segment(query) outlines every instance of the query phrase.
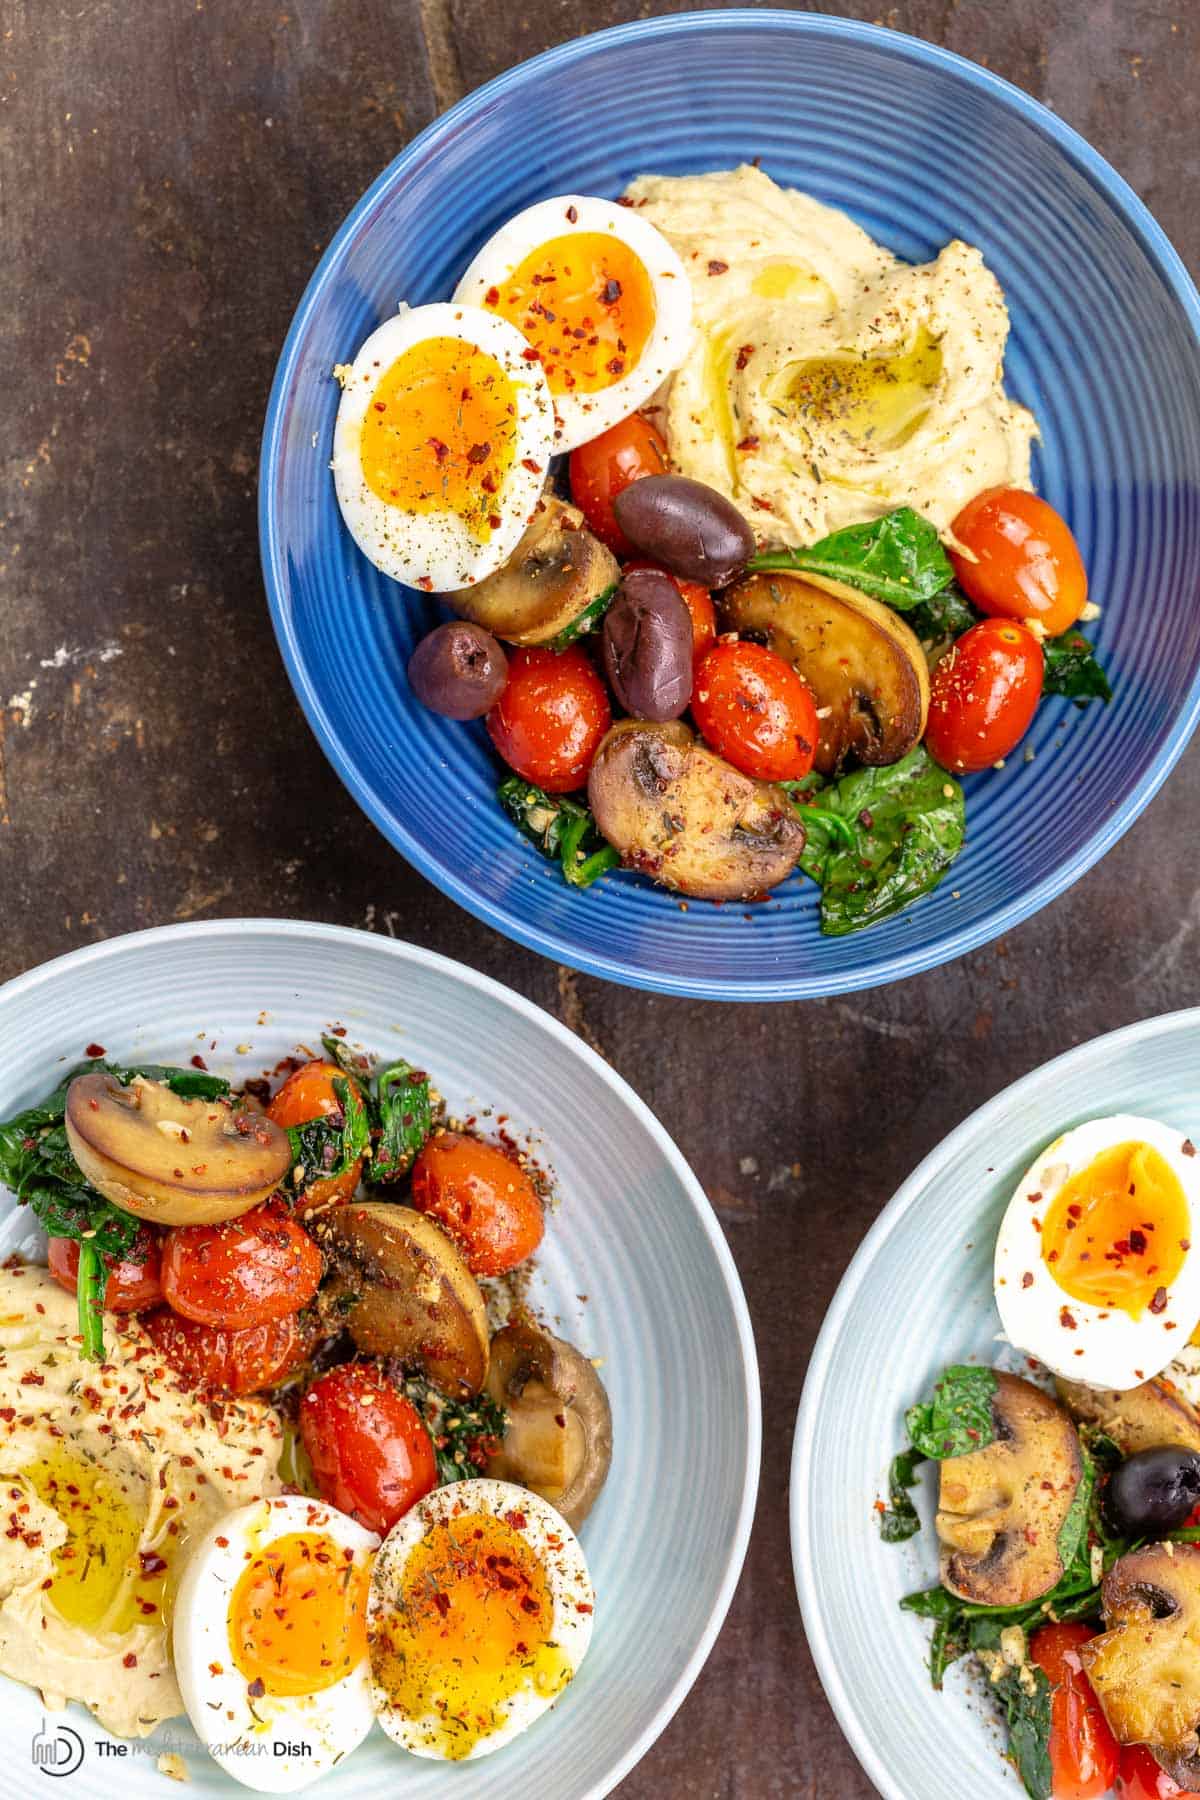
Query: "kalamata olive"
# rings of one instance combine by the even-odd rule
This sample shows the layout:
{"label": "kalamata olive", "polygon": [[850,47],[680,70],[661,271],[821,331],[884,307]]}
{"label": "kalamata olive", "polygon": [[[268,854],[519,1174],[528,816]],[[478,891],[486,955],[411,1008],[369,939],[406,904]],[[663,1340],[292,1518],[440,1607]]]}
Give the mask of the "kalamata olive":
{"label": "kalamata olive", "polygon": [[1167,1446],[1140,1451],[1124,1460],[1109,1478],[1105,1495],[1105,1510],[1111,1523],[1122,1536],[1157,1538],[1182,1526],[1200,1500],[1200,1453],[1178,1447]]}
{"label": "kalamata olive", "polygon": [[657,723],[679,718],[690,702],[693,682],[693,634],[689,610],[671,577],[657,570],[637,569],[626,572],[620,593],[605,615],[602,640],[605,670],[619,705],[632,716]]}
{"label": "kalamata olive", "polygon": [[433,711],[458,721],[473,719],[486,715],[502,693],[507,679],[507,659],[497,640],[481,626],[464,621],[451,621],[438,627],[419,642],[408,664],[409,683],[419,701]]}
{"label": "kalamata olive", "polygon": [[674,574],[713,589],[724,588],[740,575],[755,548],[754,536],[746,520],[729,500],[704,484],[680,475],[665,474],[642,477],[614,497],[612,510],[623,533],[638,549]]}

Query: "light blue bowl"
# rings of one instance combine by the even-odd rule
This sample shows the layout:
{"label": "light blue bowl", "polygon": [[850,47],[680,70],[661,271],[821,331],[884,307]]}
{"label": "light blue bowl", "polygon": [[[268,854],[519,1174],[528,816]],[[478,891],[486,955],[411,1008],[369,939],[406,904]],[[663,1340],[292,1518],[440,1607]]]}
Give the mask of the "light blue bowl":
{"label": "light blue bowl", "polygon": [[809,1644],[829,1700],[868,1776],[886,1800],[1020,1800],[1025,1790],[1003,1758],[1004,1739],[994,1714],[957,1664],[940,1695],[930,1688],[927,1669],[929,1625],[897,1607],[903,1595],[937,1582],[933,1473],[927,1468],[916,1496],[924,1530],[907,1545],[883,1544],[873,1504],[885,1492],[889,1461],[905,1443],[904,1414],[952,1361],[992,1361],[1001,1324],[993,1302],[992,1260],[1000,1219],[1023,1173],[1054,1136],[1089,1118],[1123,1111],[1158,1118],[1194,1136],[1200,1129],[1200,1009],[1140,1023],[1077,1048],[1020,1080],[972,1115],[925,1160],[881,1213],[842,1280],[814,1348],[797,1423],[791,1477],[791,1539],[796,1581]]}
{"label": "light blue bowl", "polygon": [[[319,264],[292,324],[273,387],[262,454],[261,535],[267,593],[288,672],[317,737],[353,796],[396,847],[444,892],[497,929],[563,963],[645,989],[740,1000],[796,998],[874,986],[941,963],[1007,930],[1061,892],[1112,846],[1163,781],[1191,734],[1200,705],[1200,302],[1176,254],[1134,193],[1083,140],[1039,104],[984,70],[909,37],[808,13],[736,10],[645,21],[570,43],[504,75],[451,110],[405,149],[358,203]],[[1046,434],[1034,471],[1040,488],[1075,528],[1104,614],[1096,635],[1118,691],[1110,709],[1044,705],[1027,743],[1036,757],[968,781],[968,848],[941,890],[903,915],[844,940],[819,937],[816,887],[795,876],[764,905],[690,908],[631,873],[579,894],[521,838],[493,801],[499,770],[482,729],[445,722],[415,703],[404,675],[411,647],[442,615],[435,602],[397,587],[365,562],[341,524],[328,465],[338,389],[330,373],[399,302],[445,298],[485,237],[523,205],[567,188],[615,196],[635,173],[716,170],[759,156],[770,174],[847,210],[899,256],[924,260],[957,234],[979,244],[1004,286],[1014,321],[1006,374],[1013,394],[1036,410]]]}
{"label": "light blue bowl", "polygon": [[[685,1161],[650,1112],[608,1065],[546,1014],[483,976],[407,944],[318,924],[246,920],[165,928],[88,947],[22,976],[0,990],[0,1118],[43,1095],[93,1041],[116,1058],[183,1061],[199,1050],[216,1073],[257,1075],[337,1021],[348,1027],[349,1042],[429,1068],[453,1109],[464,1114],[492,1105],[520,1138],[531,1127],[562,1197],[538,1256],[533,1301],[588,1353],[600,1358],[614,1413],[614,1460],[608,1484],[581,1534],[597,1590],[595,1633],[582,1671],[550,1715],[485,1762],[450,1766],[406,1755],[378,1730],[315,1790],[332,1800],[362,1800],[395,1790],[409,1800],[551,1800],[600,1800],[640,1758],[677,1709],[712,1646],[732,1596],[748,1541],[759,1468],[760,1410],[754,1340],[736,1270],[711,1209]],[[4,1794],[46,1800],[29,1747],[43,1713],[34,1691],[0,1681]],[[153,1754],[100,1762],[92,1716],[74,1706],[67,1717],[87,1745],[84,1779],[134,1800],[163,1800]],[[182,1747],[196,1794],[229,1796],[246,1791],[216,1769],[181,1719],[148,1739],[154,1751]],[[41,1245],[36,1226],[0,1189],[0,1256]]]}

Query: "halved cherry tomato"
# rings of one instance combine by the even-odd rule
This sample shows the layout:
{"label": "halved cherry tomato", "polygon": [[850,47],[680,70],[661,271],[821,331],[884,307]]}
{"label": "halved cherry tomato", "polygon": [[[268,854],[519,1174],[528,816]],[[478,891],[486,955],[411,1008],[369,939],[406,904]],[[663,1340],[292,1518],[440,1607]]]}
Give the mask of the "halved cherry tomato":
{"label": "halved cherry tomato", "polygon": [[572,451],[569,460],[569,480],[573,501],[583,512],[590,530],[619,557],[629,557],[636,553],[616,522],[612,507],[613,499],[634,481],[648,475],[662,474],[670,467],[666,442],[652,423],[637,413]]}
{"label": "halved cherry tomato", "polygon": [[971,555],[949,551],[958,581],[972,602],[987,615],[1038,621],[1052,637],[1066,631],[1079,620],[1087,600],[1087,575],[1076,542],[1064,519],[1044,500],[1027,490],[1001,487],[984,491],[966,505],[952,523],[952,535]]}
{"label": "halved cherry tomato", "polygon": [[175,1228],[166,1232],[162,1253],[162,1289],[165,1300],[178,1314],[201,1323],[236,1330],[261,1325],[296,1312],[311,1300],[321,1280],[322,1256],[311,1236],[277,1203],[268,1203],[222,1223]]}
{"label": "halved cherry tomato", "polygon": [[437,1484],[436,1460],[431,1436],[415,1406],[368,1363],[350,1363],[335,1367],[313,1384],[300,1403],[300,1431],[322,1499],[383,1535]]}
{"label": "halved cherry tomato", "polygon": [[747,640],[717,642],[697,671],[691,707],[697,726],[711,748],[741,772],[765,781],[798,780],[810,773],[817,745],[819,728],[812,693],[790,664],[770,649]]}
{"label": "halved cherry tomato", "polygon": [[412,1206],[434,1217],[459,1246],[473,1274],[493,1277],[516,1267],[534,1253],[544,1234],[544,1211],[530,1177],[517,1161],[499,1148],[459,1132],[445,1130],[429,1140],[415,1162],[412,1173]]}
{"label": "halved cherry tomato", "polygon": [[487,715],[486,725],[497,752],[520,776],[549,792],[570,792],[583,786],[600,744],[612,721],[608,692],[588,657],[577,645],[560,652],[539,648],[519,648],[510,655],[508,682],[500,699]]}
{"label": "halved cherry tomato", "polygon": [[1120,1766],[1115,1782],[1115,1794],[1122,1800],[1196,1800],[1195,1790],[1184,1790],[1160,1766],[1147,1745],[1135,1745],[1122,1748],[1120,1755]]}
{"label": "halved cherry tomato", "polygon": [[691,619],[693,635],[693,666],[698,667],[700,662],[715,642],[717,633],[716,611],[710,591],[700,584],[670,574],[648,559],[637,559],[626,564],[624,572],[641,569],[651,570],[665,574],[674,584],[687,606]]}
{"label": "halved cherry tomato", "polygon": [[[341,1110],[341,1103],[333,1086],[334,1080],[349,1081],[350,1077],[333,1062],[317,1059],[305,1064],[291,1074],[270,1101],[266,1110],[271,1120],[285,1129],[300,1125]],[[300,1213],[352,1198],[361,1179],[362,1163],[361,1158],[339,1176],[309,1183],[297,1208]]]}
{"label": "halved cherry tomato", "polygon": [[925,741],[930,754],[944,767],[955,772],[973,772],[987,768],[1008,755],[1022,739],[1033,718],[1042,692],[1044,657],[1040,643],[1026,627],[1008,620],[988,619],[960,636],[933,672]]}
{"label": "halved cherry tomato", "polygon": [[[120,1259],[105,1255],[102,1260],[109,1271],[103,1302],[104,1310],[116,1313],[131,1313],[146,1310],[161,1304],[160,1265],[160,1233],[151,1225],[142,1225],[132,1246]],[[49,1240],[48,1263],[50,1272],[58,1283],[70,1293],[76,1293],[79,1258],[79,1242],[73,1239],[53,1237]]]}
{"label": "halved cherry tomato", "polygon": [[1096,1634],[1091,1627],[1081,1623],[1047,1624],[1033,1634],[1028,1647],[1031,1660],[1044,1672],[1052,1686],[1050,1746],[1053,1800],[1094,1800],[1108,1791],[1117,1775],[1120,1751],[1080,1662],[1079,1648]]}
{"label": "halved cherry tomato", "polygon": [[305,1347],[296,1314],[237,1331],[211,1326],[182,1317],[166,1306],[144,1315],[140,1323],[168,1365],[192,1386],[221,1389],[238,1396],[264,1390],[283,1378],[303,1357]]}

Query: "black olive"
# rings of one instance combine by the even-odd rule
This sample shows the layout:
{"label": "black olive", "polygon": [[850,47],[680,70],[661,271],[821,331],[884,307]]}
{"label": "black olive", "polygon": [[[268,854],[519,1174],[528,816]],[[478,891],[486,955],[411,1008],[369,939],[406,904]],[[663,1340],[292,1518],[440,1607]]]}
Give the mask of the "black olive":
{"label": "black olive", "polygon": [[1105,1510],[1110,1523],[1123,1536],[1156,1538],[1180,1527],[1200,1501],[1200,1452],[1168,1446],[1139,1451],[1122,1462],[1109,1478],[1105,1494]]}
{"label": "black olive", "polygon": [[408,664],[409,683],[419,701],[433,711],[458,721],[478,718],[487,713],[503,692],[507,679],[507,659],[498,641],[482,627],[465,621],[443,623],[419,642]]}
{"label": "black olive", "polygon": [[756,545],[750,526],[730,500],[700,482],[679,475],[654,475],[634,481],[613,499],[613,510],[622,532],[636,547],[672,573],[710,588],[724,588],[741,574]]}
{"label": "black olive", "polygon": [[606,673],[619,705],[633,717],[661,723],[678,718],[690,704],[693,674],[693,636],[690,612],[671,578],[659,570],[631,570],[624,576],[620,593],[605,615],[602,640]]}

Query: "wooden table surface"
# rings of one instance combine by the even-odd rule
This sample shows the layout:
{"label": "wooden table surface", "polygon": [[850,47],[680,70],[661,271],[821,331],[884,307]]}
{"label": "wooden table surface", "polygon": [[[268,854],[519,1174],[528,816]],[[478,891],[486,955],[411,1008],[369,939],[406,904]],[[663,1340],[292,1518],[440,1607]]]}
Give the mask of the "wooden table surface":
{"label": "wooden table surface", "polygon": [[[1200,746],[1104,864],[1017,933],[953,965],[873,994],[753,1010],[640,995],[559,969],[488,931],[418,878],[356,812],[308,732],[282,673],[262,594],[255,530],[256,461],[267,388],[290,315],[319,251],[369,180],[442,107],[522,57],[591,28],[678,7],[594,0],[0,0],[0,342],[5,352],[0,584],[0,978],[100,937],[170,921],[257,913],[322,919],[405,937],[473,965],[533,998],[598,1047],[647,1100],[693,1162],[726,1231],[752,1307],[764,1383],[765,1451],[757,1523],[742,1583],[712,1658],[679,1715],[620,1791],[623,1800],[862,1800],[873,1792],[835,1726],[807,1653],[790,1572],[786,1504],[792,1426],[813,1336],[855,1245],[899,1182],[954,1124],[1003,1085],[1066,1047],[1129,1021],[1199,1001]],[[827,8],[925,36],[986,64],[1050,104],[1108,156],[1151,206],[1194,270],[1200,260],[1200,158],[1185,113],[1200,73],[1200,9],[1193,0],[917,0],[887,9],[852,2]]]}

